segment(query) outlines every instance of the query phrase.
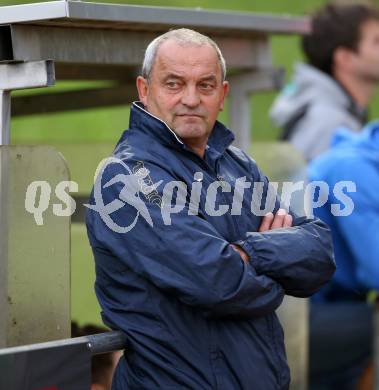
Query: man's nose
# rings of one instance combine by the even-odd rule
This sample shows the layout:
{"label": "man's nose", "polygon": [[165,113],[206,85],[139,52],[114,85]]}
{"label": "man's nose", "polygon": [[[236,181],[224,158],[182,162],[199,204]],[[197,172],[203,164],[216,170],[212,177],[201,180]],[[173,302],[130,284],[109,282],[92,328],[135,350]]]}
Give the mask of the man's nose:
{"label": "man's nose", "polygon": [[195,107],[199,105],[200,101],[200,96],[196,86],[193,86],[189,85],[184,89],[181,100],[182,104],[188,107]]}

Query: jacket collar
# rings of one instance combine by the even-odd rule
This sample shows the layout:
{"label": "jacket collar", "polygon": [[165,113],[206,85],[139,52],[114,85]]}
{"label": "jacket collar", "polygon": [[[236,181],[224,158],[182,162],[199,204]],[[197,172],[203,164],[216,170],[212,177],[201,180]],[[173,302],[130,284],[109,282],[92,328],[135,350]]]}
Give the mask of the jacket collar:
{"label": "jacket collar", "polygon": [[302,86],[298,87],[303,91],[303,96],[307,91],[311,91],[314,93],[313,100],[323,98],[329,100],[333,100],[334,104],[337,104],[347,108],[347,109],[363,126],[367,121],[368,116],[367,107],[360,107],[355,101],[351,95],[343,85],[337,80],[328,74],[309,64],[297,64],[295,70],[295,79],[298,84]]}
{"label": "jacket collar", "polygon": [[335,82],[339,87],[345,95],[347,99],[347,104],[346,106],[348,110],[362,125],[362,126],[367,123],[368,119],[368,109],[367,107],[363,108],[358,105],[355,101],[352,96],[344,86],[344,85],[337,80],[334,80]]}
{"label": "jacket collar", "polygon": [[362,131],[358,133],[354,132],[347,128],[342,127],[336,130],[336,132],[332,140],[332,147],[341,147],[358,145],[360,146],[364,145],[366,148],[373,149],[379,151],[379,121],[375,121],[368,124]]}
{"label": "jacket collar", "polygon": [[[164,121],[148,112],[141,102],[133,102],[130,115],[130,129],[137,129],[154,138],[165,145],[179,149],[188,149],[181,139]],[[208,148],[212,148],[219,154],[223,154],[226,148],[234,141],[234,134],[220,122],[216,121],[208,141]]]}
{"label": "jacket collar", "polygon": [[373,122],[368,124],[363,130],[362,135],[361,133],[362,141],[364,142],[373,148],[377,150],[379,150],[379,121],[375,121]]}

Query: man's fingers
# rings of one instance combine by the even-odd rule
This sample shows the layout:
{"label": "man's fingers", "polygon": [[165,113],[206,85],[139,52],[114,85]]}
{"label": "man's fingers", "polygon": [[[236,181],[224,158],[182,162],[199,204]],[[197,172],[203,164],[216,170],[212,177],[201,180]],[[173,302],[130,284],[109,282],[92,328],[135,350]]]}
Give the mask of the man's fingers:
{"label": "man's fingers", "polygon": [[287,214],[285,210],[283,209],[279,209],[275,216],[273,223],[272,221],[271,229],[282,228],[284,225],[284,221]]}
{"label": "man's fingers", "polygon": [[291,215],[287,214],[286,210],[282,209],[279,209],[276,214],[275,217],[273,213],[269,213],[264,216],[261,223],[259,230],[259,232],[262,232],[274,229],[281,228],[287,228],[292,226],[293,219]]}
{"label": "man's fingers", "polygon": [[284,219],[283,227],[285,228],[292,227],[293,218],[292,217],[290,214],[287,214]]}
{"label": "man's fingers", "polygon": [[274,219],[274,217],[273,213],[269,212],[271,213],[267,213],[263,218],[260,226],[258,231],[261,232],[263,232],[271,229],[271,225]]}

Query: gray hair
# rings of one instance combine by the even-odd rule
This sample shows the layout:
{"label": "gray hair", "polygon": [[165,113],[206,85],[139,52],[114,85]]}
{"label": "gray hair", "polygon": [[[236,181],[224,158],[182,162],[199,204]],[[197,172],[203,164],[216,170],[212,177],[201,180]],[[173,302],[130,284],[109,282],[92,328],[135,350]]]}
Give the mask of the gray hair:
{"label": "gray hair", "polygon": [[226,75],[226,64],[223,56],[217,44],[210,38],[193,30],[184,28],[171,30],[157,37],[148,45],[146,49],[142,67],[142,76],[146,79],[150,78],[153,66],[155,62],[158,50],[162,43],[170,39],[172,39],[183,45],[190,44],[202,46],[207,44],[211,46],[215,49],[220,64],[222,79],[224,82]]}

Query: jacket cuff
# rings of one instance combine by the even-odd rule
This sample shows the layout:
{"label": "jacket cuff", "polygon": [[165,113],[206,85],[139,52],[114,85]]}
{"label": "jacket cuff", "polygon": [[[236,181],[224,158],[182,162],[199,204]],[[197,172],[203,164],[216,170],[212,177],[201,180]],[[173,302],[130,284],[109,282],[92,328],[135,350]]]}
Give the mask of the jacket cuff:
{"label": "jacket cuff", "polygon": [[236,244],[239,246],[246,252],[249,257],[249,262],[253,267],[259,275],[261,273],[259,269],[259,259],[257,254],[252,244],[249,239],[245,239],[247,240],[242,240],[238,241],[234,244]]}

